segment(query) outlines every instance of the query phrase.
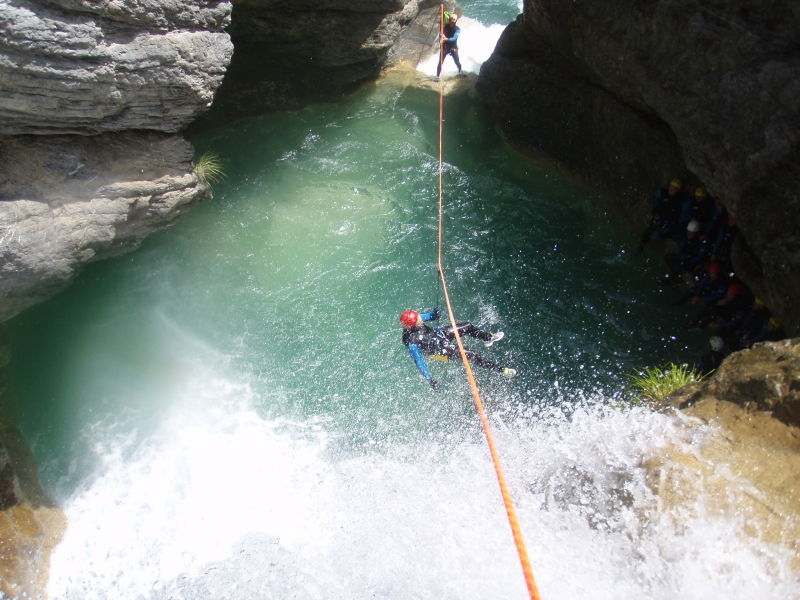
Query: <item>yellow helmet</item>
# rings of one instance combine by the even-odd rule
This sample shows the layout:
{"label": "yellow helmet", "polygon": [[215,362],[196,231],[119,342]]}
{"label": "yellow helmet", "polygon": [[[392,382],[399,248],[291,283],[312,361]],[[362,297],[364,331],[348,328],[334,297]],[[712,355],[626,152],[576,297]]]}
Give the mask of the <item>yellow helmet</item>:
{"label": "yellow helmet", "polygon": [[698,197],[703,197],[703,198],[707,197],[707,192],[705,188],[706,187],[701,186],[696,189],[695,196]]}
{"label": "yellow helmet", "polygon": [[670,186],[673,186],[679,189],[681,189],[683,184],[681,179],[677,178],[675,178],[670,182]]}

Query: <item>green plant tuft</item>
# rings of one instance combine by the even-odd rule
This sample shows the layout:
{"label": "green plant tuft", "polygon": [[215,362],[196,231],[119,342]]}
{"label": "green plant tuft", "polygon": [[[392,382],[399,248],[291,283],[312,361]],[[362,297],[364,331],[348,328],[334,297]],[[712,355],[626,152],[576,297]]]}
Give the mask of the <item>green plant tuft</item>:
{"label": "green plant tuft", "polygon": [[694,366],[690,370],[688,365],[677,365],[670,362],[663,370],[657,367],[647,368],[642,372],[628,374],[627,376],[630,381],[628,388],[634,395],[633,401],[637,404],[642,403],[657,403],[663,401],[669,394],[686,385],[701,380],[706,376],[698,372]]}
{"label": "green plant tuft", "polygon": [[206,151],[198,160],[193,171],[201,181],[210,187],[225,178],[225,172],[221,161],[218,155],[212,151]]}

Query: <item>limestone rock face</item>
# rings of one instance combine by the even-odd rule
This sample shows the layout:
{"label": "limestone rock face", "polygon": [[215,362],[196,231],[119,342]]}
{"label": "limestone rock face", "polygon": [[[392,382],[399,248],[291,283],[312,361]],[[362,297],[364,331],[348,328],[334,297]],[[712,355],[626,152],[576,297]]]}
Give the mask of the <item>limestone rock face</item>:
{"label": "limestone rock face", "polygon": [[654,191],[678,174],[688,178],[690,187],[702,183],[736,215],[746,244],[740,244],[733,257],[740,275],[793,332],[800,323],[800,156],[800,53],[796,50],[800,32],[800,8],[791,0],[734,0],[722,3],[706,0],[645,0],[641,2],[559,2],[555,0],[525,0],[523,16],[507,28],[492,58],[483,65],[478,89],[511,142],[619,199],[639,225],[643,227]]}
{"label": "limestone rock face", "polygon": [[151,231],[167,225],[190,204],[209,195],[209,189],[192,174],[192,147],[183,137],[156,132],[178,132],[209,107],[231,59],[233,47],[225,28],[230,24],[231,3],[221,0],[9,0],[0,2],[0,322],[62,289],[84,263],[134,248]]}
{"label": "limestone rock face", "polygon": [[276,110],[297,108],[314,102],[327,101],[341,97],[359,83],[377,75],[392,45],[419,12],[418,0],[234,0],[232,22],[229,30],[235,49],[234,57],[211,110],[201,121],[211,123]]}
{"label": "limestone rock face", "polygon": [[790,551],[792,569],[800,569],[800,411],[800,337],[790,340],[761,343],[727,357],[710,379],[687,385],[667,398],[667,406],[682,406],[683,410],[677,412],[673,439],[644,460],[652,490],[659,496],[664,511],[680,517],[705,518],[716,516],[740,520],[745,533],[759,541],[782,545]]}
{"label": "limestone rock face", "polygon": [[735,404],[747,410],[766,412],[788,425],[800,427],[800,338],[779,341],[754,344],[752,348],[737,352],[727,357],[709,379],[685,386],[667,398],[666,404],[672,406],[689,407],[709,397]]}
{"label": "limestone rock face", "polygon": [[715,373],[705,393],[754,410],[771,411],[774,416],[785,423],[800,426],[800,338],[771,343],[757,344],[750,349],[735,353],[726,359]]}
{"label": "limestone rock face", "polygon": [[43,597],[48,578],[50,553],[60,541],[66,529],[67,518],[44,493],[37,479],[37,466],[29,447],[19,431],[9,425],[4,417],[0,414],[0,595],[4,598]]}
{"label": "limestone rock face", "polygon": [[39,136],[23,136],[5,139],[0,148],[0,320],[5,320],[62,289],[77,273],[84,263],[126,252],[136,247],[150,232],[168,225],[193,203],[207,196],[209,190],[192,172],[193,146],[181,136],[151,132],[125,132],[91,137],[77,136],[49,136],[44,144]]}
{"label": "limestone rock face", "polygon": [[751,537],[757,545],[766,543],[783,546],[789,552],[790,566],[796,572],[800,567],[800,429],[781,423],[764,412],[754,412],[713,396],[706,396],[700,402],[676,416],[673,439],[643,461],[651,488],[658,497],[661,510],[679,523],[691,519],[711,519],[719,517],[742,524],[742,533]]}
{"label": "limestone rock face", "polygon": [[232,46],[228,35],[221,30],[229,23],[230,4],[219,0],[188,3],[150,0],[62,0],[47,2],[12,0],[0,4],[0,135],[73,133],[84,134],[131,129],[149,129],[172,132],[180,130],[209,107],[232,55]]}

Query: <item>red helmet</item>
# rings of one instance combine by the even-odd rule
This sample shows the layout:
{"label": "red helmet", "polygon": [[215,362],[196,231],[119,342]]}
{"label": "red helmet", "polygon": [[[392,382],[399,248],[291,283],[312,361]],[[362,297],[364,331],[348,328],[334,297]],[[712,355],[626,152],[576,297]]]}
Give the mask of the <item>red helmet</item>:
{"label": "red helmet", "polygon": [[744,289],[742,285],[738,283],[734,283],[729,286],[727,290],[727,294],[731,296],[737,296],[743,293]]}
{"label": "red helmet", "polygon": [[709,265],[708,270],[709,274],[717,274],[721,273],[722,269],[722,265],[718,261],[714,261],[716,262],[713,262]]}
{"label": "red helmet", "polygon": [[419,314],[412,310],[408,310],[401,314],[400,319],[401,323],[405,329],[409,329],[414,327],[417,325],[419,318]]}

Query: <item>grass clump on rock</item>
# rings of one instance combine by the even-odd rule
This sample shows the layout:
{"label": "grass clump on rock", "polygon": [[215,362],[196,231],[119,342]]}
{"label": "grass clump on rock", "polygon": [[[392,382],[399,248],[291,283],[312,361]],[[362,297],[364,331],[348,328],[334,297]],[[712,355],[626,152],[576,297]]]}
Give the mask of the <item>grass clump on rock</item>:
{"label": "grass clump on rock", "polygon": [[632,373],[627,376],[630,381],[628,388],[633,394],[633,403],[637,404],[646,403],[659,403],[672,393],[685,385],[702,380],[706,376],[697,371],[695,367],[689,368],[687,364],[679,365],[670,363],[663,369],[657,367],[647,368],[642,372]]}
{"label": "grass clump on rock", "polygon": [[223,165],[218,155],[212,151],[206,151],[198,160],[195,166],[194,171],[199,180],[210,187],[222,180],[225,176]]}

